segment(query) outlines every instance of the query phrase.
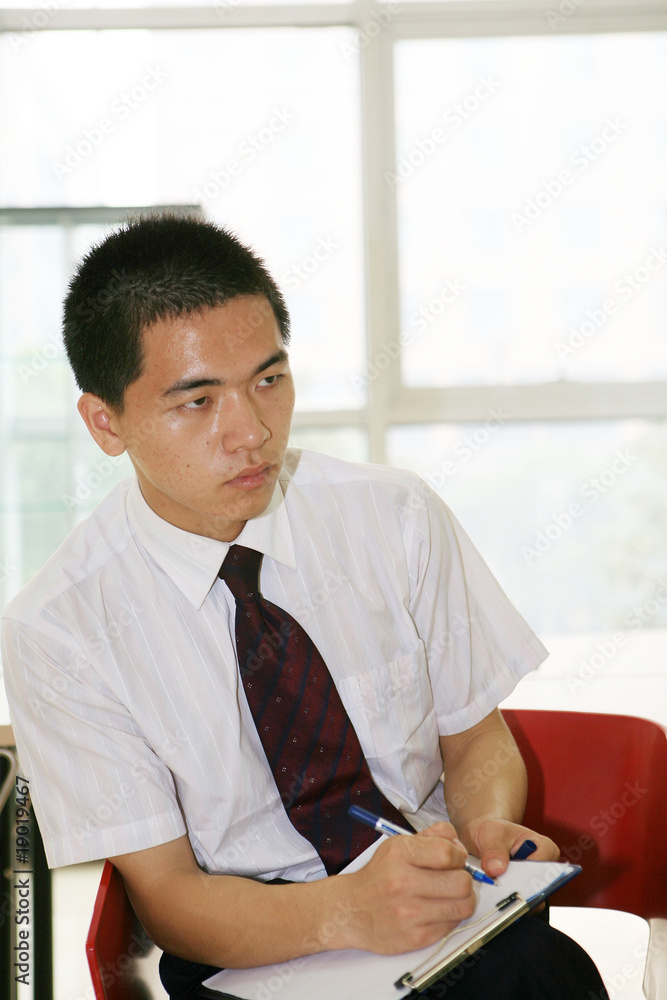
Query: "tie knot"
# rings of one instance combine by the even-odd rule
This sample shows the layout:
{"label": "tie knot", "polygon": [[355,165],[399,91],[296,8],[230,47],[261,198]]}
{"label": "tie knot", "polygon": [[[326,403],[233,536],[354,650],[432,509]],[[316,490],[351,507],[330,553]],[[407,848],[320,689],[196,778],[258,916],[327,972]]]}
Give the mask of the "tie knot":
{"label": "tie knot", "polygon": [[256,600],[259,592],[259,569],[263,554],[255,550],[238,545],[232,545],[229,550],[218,573],[219,577],[227,584],[236,601],[244,602]]}

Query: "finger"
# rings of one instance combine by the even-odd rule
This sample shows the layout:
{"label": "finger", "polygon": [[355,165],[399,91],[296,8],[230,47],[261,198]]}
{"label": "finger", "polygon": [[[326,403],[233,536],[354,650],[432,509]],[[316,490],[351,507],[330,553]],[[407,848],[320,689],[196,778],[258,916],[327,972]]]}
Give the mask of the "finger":
{"label": "finger", "polygon": [[439,870],[462,869],[467,857],[468,853],[463,844],[457,839],[430,834],[425,831],[423,835],[407,838],[401,838],[408,842],[402,845],[411,864],[421,867]]}
{"label": "finger", "polygon": [[424,829],[417,834],[421,837],[442,837],[459,843],[457,831],[451,823],[440,821]]}
{"label": "finger", "polygon": [[476,900],[471,875],[463,869],[456,869],[443,872],[425,869],[421,872],[418,880],[415,884],[415,893],[424,899],[434,899],[442,901],[463,900]]}
{"label": "finger", "polygon": [[404,901],[400,909],[399,921],[403,924],[415,924],[424,927],[449,924],[448,928],[440,926],[440,937],[460,921],[469,917],[474,913],[477,901],[470,876],[464,872],[451,872],[444,875],[434,875],[426,885],[422,885],[418,893],[409,897],[409,901]]}
{"label": "finger", "polygon": [[[492,878],[496,878],[505,872],[509,863],[511,850],[518,835],[518,828],[513,824],[492,820],[481,824],[477,832],[477,841],[482,869]],[[516,844],[517,849],[520,844]]]}
{"label": "finger", "polygon": [[558,860],[560,852],[557,846],[548,838],[537,834],[525,828],[520,828],[507,852],[502,844],[495,843],[481,854],[482,868],[492,877],[497,877],[503,874],[509,862],[528,839],[535,844],[535,850],[530,852],[529,859],[533,861]]}
{"label": "finger", "polygon": [[506,871],[509,861],[528,840],[535,848],[528,853],[531,861],[557,860],[560,855],[559,849],[549,838],[539,834],[522,825],[494,820],[488,820],[479,826],[476,837],[483,869],[492,877],[498,877]]}
{"label": "finger", "polygon": [[384,859],[395,866],[405,862],[412,867],[443,871],[463,868],[467,855],[465,847],[457,841],[448,838],[431,834],[414,836],[394,836],[379,847],[371,862],[377,859],[378,863],[384,863]]}
{"label": "finger", "polygon": [[457,898],[450,897],[445,900],[439,899],[424,902],[422,912],[422,918],[425,923],[448,922],[455,924],[470,917],[474,913],[477,900],[473,892]]}
{"label": "finger", "polygon": [[438,822],[430,826],[419,832],[418,836],[423,837],[439,837],[449,840],[456,845],[467,856],[468,852],[465,846],[458,837],[457,832],[453,825],[447,822]]}
{"label": "finger", "polygon": [[[415,899],[415,905],[402,905],[393,914],[391,907],[386,908],[394,917],[391,940],[397,942],[390,951],[401,952],[423,948],[435,943],[453,930],[461,921],[472,916],[476,905],[476,896],[472,893],[459,899],[447,898]],[[370,950],[386,950],[382,947],[377,948],[377,939]]]}
{"label": "finger", "polygon": [[481,866],[484,871],[490,878],[494,879],[500,876],[507,870],[510,858],[509,851],[495,847],[482,853],[481,860]]}

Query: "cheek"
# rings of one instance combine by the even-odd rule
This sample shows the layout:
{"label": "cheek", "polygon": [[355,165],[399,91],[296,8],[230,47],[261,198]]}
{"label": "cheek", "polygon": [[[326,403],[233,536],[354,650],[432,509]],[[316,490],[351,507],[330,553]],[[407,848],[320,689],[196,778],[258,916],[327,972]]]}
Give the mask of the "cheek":
{"label": "cheek", "polygon": [[166,421],[152,442],[157,454],[168,460],[172,457],[176,461],[198,450],[203,450],[209,442],[210,434],[202,425],[194,420],[185,420],[175,415],[174,417]]}
{"label": "cheek", "polygon": [[192,460],[195,450],[185,442],[165,429],[160,435],[150,441],[145,441],[135,452],[136,460],[146,473],[151,474],[174,481],[178,479],[180,473]]}
{"label": "cheek", "polygon": [[278,413],[279,419],[284,425],[287,433],[289,432],[295,401],[295,393],[294,386],[292,383],[290,393],[285,395],[285,397],[282,402]]}

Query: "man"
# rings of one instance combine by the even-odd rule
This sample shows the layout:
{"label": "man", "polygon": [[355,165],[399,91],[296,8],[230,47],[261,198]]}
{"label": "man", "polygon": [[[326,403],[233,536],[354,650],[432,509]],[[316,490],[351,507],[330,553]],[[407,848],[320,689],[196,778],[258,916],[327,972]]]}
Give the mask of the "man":
{"label": "man", "polygon": [[[65,307],[65,345],[82,394],[78,409],[97,445],[110,457],[129,452],[137,477],[116,488],[7,609],[3,635],[6,684],[20,752],[51,865],[110,857],[123,876],[137,913],[163,950],[162,977],[173,1000],[202,995],[199,984],[218,967],[254,967],[327,949],[356,948],[390,955],[433,944],[474,909],[473,881],[463,867],[467,851],[478,856],[487,875],[498,876],[526,837],[537,842],[536,860],[558,857],[554,843],[520,825],[527,790],[523,766],[496,705],[545,656],[542,646],[520,619],[447,509],[411,473],[357,466],[287,449],[294,394],[287,353],[289,322],[282,296],[259,260],[228,233],[201,221],[164,216],[131,223],[91,251],[73,279]],[[526,997],[604,996],[593,964],[574,944],[535,919],[512,928],[455,986],[434,987],[432,995]],[[367,844],[346,815],[352,797],[421,830],[417,837],[392,837],[354,874],[335,874]],[[261,552],[261,578],[251,586],[231,565]],[[260,716],[253,700],[264,683],[274,716]],[[276,736],[282,766],[269,766],[276,720],[283,730]],[[322,705],[327,726],[319,730],[312,721]]]}

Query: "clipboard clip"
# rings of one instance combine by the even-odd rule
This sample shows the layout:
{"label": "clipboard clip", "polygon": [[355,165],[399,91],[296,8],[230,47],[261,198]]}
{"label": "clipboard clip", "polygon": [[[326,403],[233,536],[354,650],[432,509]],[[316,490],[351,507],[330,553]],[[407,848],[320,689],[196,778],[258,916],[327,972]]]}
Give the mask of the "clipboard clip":
{"label": "clipboard clip", "polygon": [[484,924],[460,945],[441,959],[437,960],[438,953],[451,937],[460,931],[472,930],[475,924],[462,928],[456,928],[445,937],[429,961],[429,965],[425,962],[415,970],[400,977],[394,984],[397,989],[403,989],[407,987],[416,992],[420,992],[445,975],[466,958],[471,956],[490,940],[530,910],[530,904],[517,892],[513,892],[497,903],[478,923]]}
{"label": "clipboard clip", "polygon": [[495,905],[498,911],[502,910],[516,901],[516,900],[521,898],[518,892],[513,892],[503,900],[502,900]]}

